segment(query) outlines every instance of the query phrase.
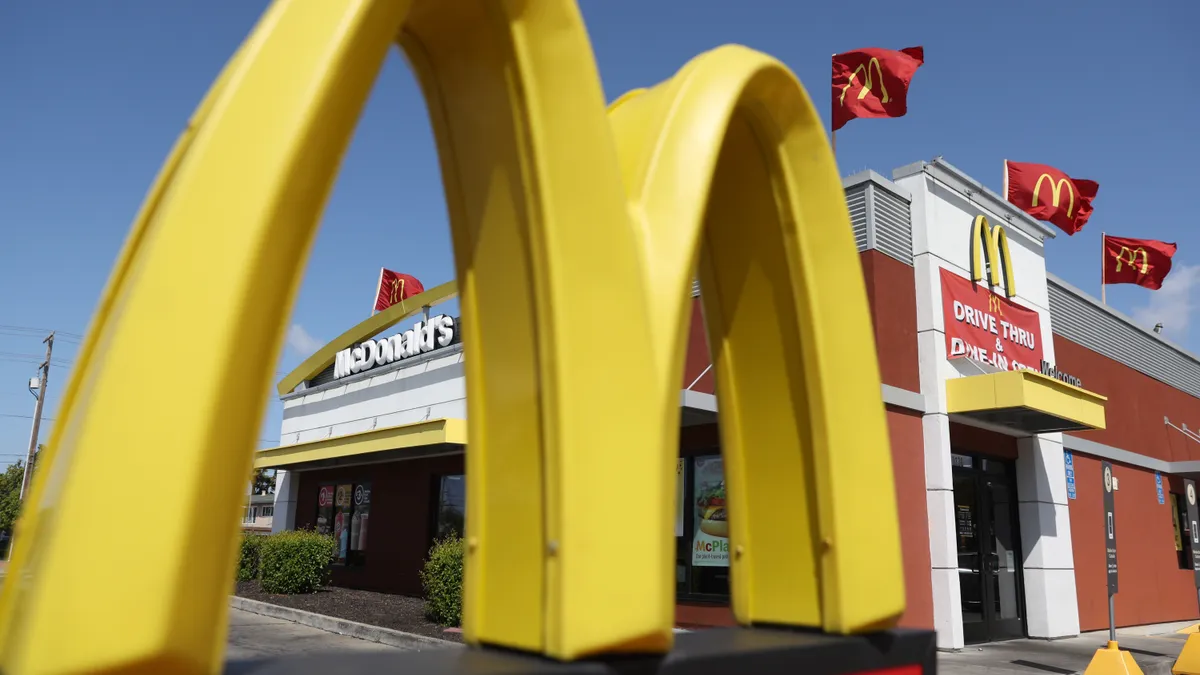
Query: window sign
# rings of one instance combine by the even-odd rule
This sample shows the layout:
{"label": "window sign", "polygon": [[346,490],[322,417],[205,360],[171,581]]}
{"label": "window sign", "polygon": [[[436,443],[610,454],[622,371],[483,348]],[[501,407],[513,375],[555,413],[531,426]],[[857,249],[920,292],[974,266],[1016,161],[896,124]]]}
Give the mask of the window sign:
{"label": "window sign", "polygon": [[318,498],[318,507],[316,523],[316,531],[321,534],[331,534],[333,521],[334,485],[325,485],[320,487]]}
{"label": "window sign", "polygon": [[353,493],[353,513],[351,517],[350,538],[350,550],[356,552],[365,551],[367,546],[367,538],[371,491],[369,482],[355,485]]}
{"label": "window sign", "polygon": [[348,552],[351,523],[351,514],[352,484],[343,484],[336,487],[335,494],[333,534],[337,547],[337,553],[336,562],[345,564]]}
{"label": "window sign", "polygon": [[693,511],[694,527],[692,565],[702,567],[729,567],[729,539],[725,486],[723,475],[723,462],[720,456],[695,458],[694,491],[696,499]]}
{"label": "window sign", "polygon": [[[1075,475],[1073,463],[1073,458],[1071,452],[1065,451],[1064,456],[1066,475],[1067,497],[1072,500],[1076,499],[1076,492]],[[1161,490],[1160,492],[1160,504],[1161,502]]]}

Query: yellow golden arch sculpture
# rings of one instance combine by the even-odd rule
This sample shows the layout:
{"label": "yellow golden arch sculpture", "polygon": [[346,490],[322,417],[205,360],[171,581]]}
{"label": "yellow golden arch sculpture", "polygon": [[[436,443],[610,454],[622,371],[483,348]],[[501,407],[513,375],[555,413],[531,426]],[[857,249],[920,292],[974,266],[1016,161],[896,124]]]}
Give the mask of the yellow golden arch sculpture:
{"label": "yellow golden arch sculpture", "polygon": [[[890,454],[866,295],[838,175],[818,117],[799,83],[781,63],[744,47],[724,47],[697,57],[666,83],[622,98],[607,112],[586,30],[573,0],[277,0],[227,66],[183,133],[149,195],[99,304],[21,522],[0,602],[0,670],[7,672],[213,672],[221,666],[236,547],[237,519],[269,385],[319,217],[346,145],[386,53],[397,40],[412,62],[425,93],[441,157],[464,321],[469,414],[466,639],[568,659],[609,652],[667,650],[671,647],[674,603],[673,484],[690,279],[698,268],[716,372],[730,505],[733,609],[739,622],[796,625],[846,633],[888,627],[902,614],[904,593]],[[173,485],[135,528],[114,527],[107,504],[167,477]],[[614,533],[610,512],[594,497],[620,488],[625,523]],[[613,339],[612,306],[626,319]]]}

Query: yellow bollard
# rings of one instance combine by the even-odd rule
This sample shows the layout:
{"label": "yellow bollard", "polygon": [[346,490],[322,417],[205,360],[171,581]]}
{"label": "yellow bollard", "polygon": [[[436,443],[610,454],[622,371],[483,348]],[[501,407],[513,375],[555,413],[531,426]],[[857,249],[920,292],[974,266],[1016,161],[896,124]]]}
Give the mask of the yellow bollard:
{"label": "yellow bollard", "polygon": [[1117,642],[1109,640],[1104,648],[1098,649],[1084,672],[1084,675],[1143,675],[1141,670],[1134,660],[1130,652],[1120,650]]}
{"label": "yellow bollard", "polygon": [[1180,654],[1171,670],[1172,675],[1200,675],[1200,633],[1193,632],[1188,638]]}

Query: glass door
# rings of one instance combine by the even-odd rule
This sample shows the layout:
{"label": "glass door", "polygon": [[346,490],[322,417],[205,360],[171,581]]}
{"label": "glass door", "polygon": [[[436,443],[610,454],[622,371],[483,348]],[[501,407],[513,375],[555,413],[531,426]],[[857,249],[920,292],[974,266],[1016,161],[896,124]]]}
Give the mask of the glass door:
{"label": "glass door", "polygon": [[1012,462],[955,453],[952,457],[956,532],[964,637],[966,642],[973,643],[1024,637],[1023,596],[1016,493]]}

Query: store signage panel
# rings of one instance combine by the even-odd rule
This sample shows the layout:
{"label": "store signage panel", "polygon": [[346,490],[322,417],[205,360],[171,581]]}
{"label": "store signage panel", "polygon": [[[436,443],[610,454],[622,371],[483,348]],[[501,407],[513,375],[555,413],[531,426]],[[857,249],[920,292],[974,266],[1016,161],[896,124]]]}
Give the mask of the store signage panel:
{"label": "store signage panel", "polygon": [[1155,478],[1157,498],[1159,504],[1161,505],[1165,504],[1165,498],[1163,486],[1161,473],[1155,471]]}
{"label": "store signage panel", "polygon": [[1115,505],[1114,492],[1115,482],[1111,463],[1105,460],[1102,464],[1103,494],[1103,501],[1105,514],[1106,560],[1108,593],[1112,595],[1118,593],[1117,540],[1115,534]]}
{"label": "store signage panel", "polygon": [[1040,317],[1036,311],[1023,307],[993,292],[985,285],[979,285],[944,268],[940,270],[947,355],[948,359],[967,358],[991,365],[999,370],[1040,369],[1043,362],[1043,351],[1041,341]]}
{"label": "store signage panel", "polygon": [[411,328],[388,337],[365,341],[355,346],[338,352],[335,358],[334,379],[338,379],[421,354],[428,353],[453,344],[456,326],[454,318],[444,315],[438,315],[417,323]]}
{"label": "store signage panel", "polygon": [[1184,480],[1185,488],[1185,507],[1188,524],[1187,530],[1189,534],[1191,555],[1194,573],[1195,586],[1200,590],[1200,522],[1200,509],[1197,505],[1197,494],[1195,482],[1191,480]]}
{"label": "store signage panel", "polygon": [[1068,451],[1064,451],[1064,456],[1066,475],[1067,497],[1072,500],[1077,498],[1075,475],[1072,453]]}

